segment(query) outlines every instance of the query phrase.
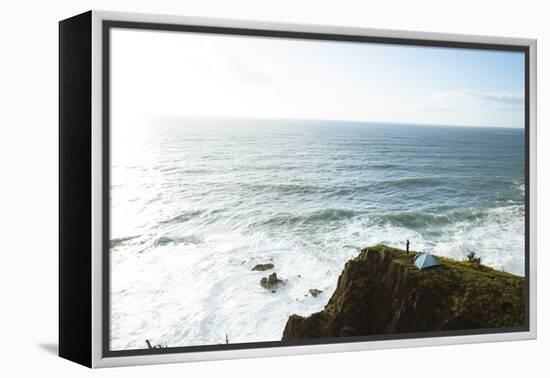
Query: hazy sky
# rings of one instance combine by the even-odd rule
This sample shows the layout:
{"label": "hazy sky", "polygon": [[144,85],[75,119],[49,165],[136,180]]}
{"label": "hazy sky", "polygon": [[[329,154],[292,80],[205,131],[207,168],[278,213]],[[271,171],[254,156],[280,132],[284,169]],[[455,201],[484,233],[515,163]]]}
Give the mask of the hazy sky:
{"label": "hazy sky", "polygon": [[112,33],[112,101],[113,121],[128,126],[152,116],[226,116],[239,117],[328,119],[433,124],[514,127],[524,127],[524,61],[521,53],[357,43],[214,35],[177,32],[145,31],[114,29]]}

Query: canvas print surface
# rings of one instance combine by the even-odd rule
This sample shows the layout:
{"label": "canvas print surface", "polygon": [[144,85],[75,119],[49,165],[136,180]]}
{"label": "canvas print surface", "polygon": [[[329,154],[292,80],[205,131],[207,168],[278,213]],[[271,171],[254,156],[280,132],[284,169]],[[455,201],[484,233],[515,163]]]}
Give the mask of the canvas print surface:
{"label": "canvas print surface", "polygon": [[436,332],[500,332],[525,326],[525,111],[524,88],[525,57],[522,52],[178,32],[115,29],[111,30],[110,71],[110,247],[109,346],[112,351],[264,342],[347,339],[399,335],[420,337]]}

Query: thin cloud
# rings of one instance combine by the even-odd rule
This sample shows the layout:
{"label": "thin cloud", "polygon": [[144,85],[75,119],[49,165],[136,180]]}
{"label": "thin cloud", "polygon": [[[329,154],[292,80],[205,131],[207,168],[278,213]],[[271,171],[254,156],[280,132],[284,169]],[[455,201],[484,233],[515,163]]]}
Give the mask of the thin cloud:
{"label": "thin cloud", "polygon": [[441,100],[480,100],[494,103],[516,105],[523,105],[524,101],[524,94],[522,91],[514,92],[509,91],[495,92],[467,91],[460,90],[456,91],[436,92],[433,97],[434,99]]}
{"label": "thin cloud", "polygon": [[475,98],[482,100],[504,104],[523,105],[524,101],[524,96],[523,92],[472,92],[468,94]]}
{"label": "thin cloud", "polygon": [[485,125],[505,127],[521,127],[523,123],[524,95],[522,91],[485,91],[452,90],[448,91],[436,91],[419,101],[419,114],[423,114],[429,123],[447,124],[468,125],[478,126]]}

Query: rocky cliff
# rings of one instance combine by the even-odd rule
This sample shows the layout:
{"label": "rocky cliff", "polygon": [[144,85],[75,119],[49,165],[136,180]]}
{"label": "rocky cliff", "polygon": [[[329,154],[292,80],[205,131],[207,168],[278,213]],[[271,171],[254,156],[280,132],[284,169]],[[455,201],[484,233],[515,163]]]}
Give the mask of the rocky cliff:
{"label": "rocky cliff", "polygon": [[358,257],[347,262],[339,278],[335,292],[323,310],[308,317],[292,315],[288,320],[283,333],[282,341],[325,337],[378,335],[382,334],[509,327],[523,326],[524,320],[524,278],[495,270],[477,263],[440,258],[441,266],[420,270],[413,265],[414,252],[408,255],[403,251],[381,245],[363,249]]}

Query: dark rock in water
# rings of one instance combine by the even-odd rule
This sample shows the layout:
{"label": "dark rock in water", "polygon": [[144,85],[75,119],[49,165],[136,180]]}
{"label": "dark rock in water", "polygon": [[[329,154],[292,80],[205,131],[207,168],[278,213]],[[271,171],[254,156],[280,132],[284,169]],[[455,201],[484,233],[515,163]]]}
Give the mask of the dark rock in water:
{"label": "dark rock in water", "polygon": [[274,265],[270,263],[265,263],[267,264],[259,264],[255,265],[252,269],[252,271],[264,271],[269,270],[274,268]]}
{"label": "dark rock in water", "polygon": [[323,292],[323,290],[315,289],[310,289],[308,293],[314,297],[316,297]]}
{"label": "dark rock in water", "polygon": [[400,250],[380,245],[363,249],[357,258],[348,261],[338,280],[336,290],[323,310],[306,317],[291,315],[285,325],[282,341],[341,336],[361,336],[403,333],[456,330],[467,330],[514,327],[524,326],[525,317],[525,278],[492,269],[486,266],[476,267],[468,262],[439,257],[442,265],[436,269],[419,270],[413,265],[412,256]]}
{"label": "dark rock in water", "polygon": [[285,281],[278,278],[276,273],[272,273],[267,277],[263,277],[260,282],[260,285],[265,288],[271,290],[276,289],[280,286],[278,285],[282,285],[286,282]]}

